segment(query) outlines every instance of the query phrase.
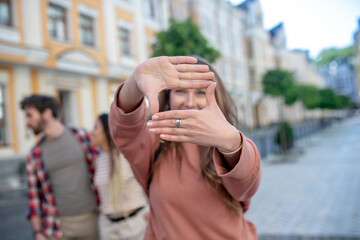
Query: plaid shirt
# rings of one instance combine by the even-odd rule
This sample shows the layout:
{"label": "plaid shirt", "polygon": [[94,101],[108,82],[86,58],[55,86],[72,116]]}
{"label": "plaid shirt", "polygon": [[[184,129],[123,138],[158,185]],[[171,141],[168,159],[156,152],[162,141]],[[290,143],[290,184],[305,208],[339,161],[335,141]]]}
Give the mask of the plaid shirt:
{"label": "plaid shirt", "polygon": [[[45,137],[42,137],[32,149],[26,159],[26,164],[27,178],[29,190],[28,189],[29,206],[28,219],[34,216],[40,216],[42,219],[42,231],[45,236],[52,236],[56,238],[61,238],[62,234],[60,227],[60,222],[58,216],[58,211],[56,206],[53,192],[42,158],[41,143],[45,141]],[[98,152],[95,148],[90,146],[89,134],[85,129],[69,128],[79,142],[83,150],[84,150],[90,177],[91,185],[96,197],[97,205],[100,202],[97,190],[93,184],[95,168],[94,160],[98,153]]]}

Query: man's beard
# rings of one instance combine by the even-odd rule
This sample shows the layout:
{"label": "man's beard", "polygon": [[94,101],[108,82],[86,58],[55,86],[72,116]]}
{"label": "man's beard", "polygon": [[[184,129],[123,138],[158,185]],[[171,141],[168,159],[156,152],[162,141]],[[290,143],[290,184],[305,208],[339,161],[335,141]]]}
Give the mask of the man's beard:
{"label": "man's beard", "polygon": [[35,127],[32,127],[32,130],[35,135],[37,135],[43,131],[46,123],[43,117],[41,115],[41,117],[38,123]]}

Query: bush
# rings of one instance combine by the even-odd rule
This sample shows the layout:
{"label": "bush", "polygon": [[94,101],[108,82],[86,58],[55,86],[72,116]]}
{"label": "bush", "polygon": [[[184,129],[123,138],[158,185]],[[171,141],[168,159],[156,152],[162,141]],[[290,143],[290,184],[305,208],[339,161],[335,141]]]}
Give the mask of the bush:
{"label": "bush", "polygon": [[293,131],[291,126],[288,122],[284,121],[285,122],[281,122],[280,125],[278,132],[276,136],[276,141],[280,146],[283,151],[287,150],[293,147],[294,139]]}

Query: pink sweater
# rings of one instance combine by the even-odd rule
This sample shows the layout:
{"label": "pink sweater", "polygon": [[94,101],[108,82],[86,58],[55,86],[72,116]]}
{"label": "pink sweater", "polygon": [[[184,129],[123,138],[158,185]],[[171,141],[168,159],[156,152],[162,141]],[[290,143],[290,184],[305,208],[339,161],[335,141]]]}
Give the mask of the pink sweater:
{"label": "pink sweater", "polygon": [[[223,165],[223,159],[218,151],[214,149],[213,158],[218,175],[222,178],[224,185],[228,191],[243,207],[240,216],[229,210],[222,199],[208,186],[201,174],[200,163],[200,151],[197,145],[186,143],[181,143],[184,151],[180,169],[176,162],[176,150],[168,152],[155,172],[148,191],[147,185],[151,163],[159,143],[159,136],[148,131],[146,127],[146,108],[144,100],[138,109],[126,114],[117,106],[117,97],[110,109],[110,127],[112,135],[118,147],[129,161],[135,176],[149,198],[150,212],[150,217],[145,240],[161,240],[165,239],[178,240],[206,240],[215,239],[238,240],[257,239],[256,227],[244,218],[243,213],[248,209],[251,198],[255,193],[260,183],[261,171],[260,156],[254,143],[243,135],[243,145],[240,158],[234,168],[229,172]],[[118,89],[116,96],[120,93]]]}

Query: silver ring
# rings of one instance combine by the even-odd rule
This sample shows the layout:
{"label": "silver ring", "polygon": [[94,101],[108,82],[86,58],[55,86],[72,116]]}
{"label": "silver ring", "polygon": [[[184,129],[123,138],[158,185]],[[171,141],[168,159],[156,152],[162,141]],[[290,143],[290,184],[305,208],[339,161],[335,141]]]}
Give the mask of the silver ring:
{"label": "silver ring", "polygon": [[176,119],[175,122],[175,128],[181,128],[181,120],[180,119]]}

